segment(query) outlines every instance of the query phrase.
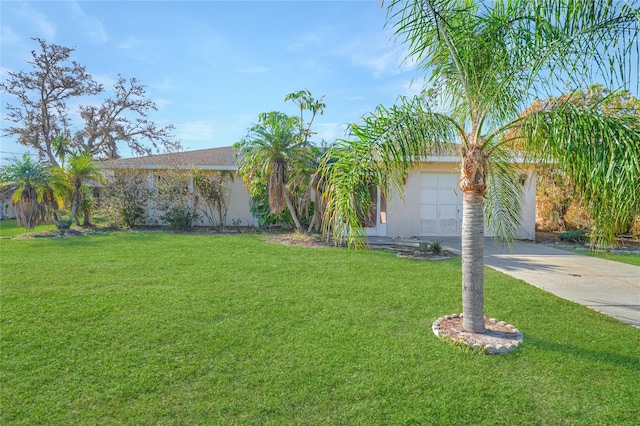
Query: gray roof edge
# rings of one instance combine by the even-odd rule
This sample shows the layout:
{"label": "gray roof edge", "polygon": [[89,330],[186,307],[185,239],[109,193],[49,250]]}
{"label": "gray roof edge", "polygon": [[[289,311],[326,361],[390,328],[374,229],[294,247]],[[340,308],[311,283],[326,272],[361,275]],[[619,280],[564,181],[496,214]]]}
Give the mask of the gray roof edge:
{"label": "gray roof edge", "polygon": [[99,166],[106,170],[138,169],[139,170],[163,170],[174,169],[187,170],[191,169],[206,170],[216,171],[217,170],[227,170],[234,171],[238,170],[238,166],[230,166],[226,165],[216,166],[209,166],[187,165],[148,165],[114,165],[106,166],[100,163]]}

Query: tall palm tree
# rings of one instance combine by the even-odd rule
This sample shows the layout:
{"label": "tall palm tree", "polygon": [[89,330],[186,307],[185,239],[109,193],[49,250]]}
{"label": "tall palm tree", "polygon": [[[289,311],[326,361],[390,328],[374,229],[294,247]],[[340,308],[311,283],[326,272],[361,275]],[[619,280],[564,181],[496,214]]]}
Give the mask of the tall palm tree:
{"label": "tall palm tree", "polygon": [[513,237],[520,217],[519,174],[514,164],[515,156],[554,162],[571,177],[596,216],[599,239],[610,239],[619,220],[640,204],[640,121],[634,116],[605,116],[589,106],[564,102],[522,117],[518,115],[533,99],[533,93],[544,96],[557,90],[556,83],[570,81],[577,87],[585,86],[595,78],[604,79],[610,86],[626,84],[630,72],[638,73],[629,53],[638,52],[638,27],[640,16],[637,5],[613,0],[560,1],[528,0],[479,1],[463,0],[390,0],[387,7],[389,21],[398,37],[407,45],[409,54],[431,77],[434,98],[448,109],[436,109],[433,102],[424,102],[420,99],[404,100],[392,108],[380,107],[366,119],[364,125],[351,127],[356,139],[341,143],[321,169],[326,173],[327,220],[336,236],[346,235],[348,241],[358,239],[361,227],[353,215],[359,192],[354,190],[364,181],[385,187],[391,182],[400,187],[409,169],[423,156],[455,141],[460,157],[460,188],[463,194],[462,263],[463,327],[473,332],[484,333],[484,227],[486,221],[500,236]]}
{"label": "tall palm tree", "polygon": [[12,199],[16,206],[16,215],[19,222],[22,222],[26,230],[33,230],[43,215],[43,195],[50,182],[50,169],[45,163],[31,159],[30,155],[25,153],[21,159],[13,158],[10,164],[4,167],[0,171],[0,183],[5,191],[9,191],[13,192]]}
{"label": "tall palm tree", "polygon": [[290,177],[298,165],[305,162],[310,153],[308,141],[299,137],[300,120],[296,117],[291,117],[281,112],[274,111],[260,114],[259,123],[251,127],[246,137],[234,145],[238,152],[239,158],[238,162],[239,172],[248,187],[257,175],[265,177],[268,182],[269,205],[271,213],[278,214],[288,209],[297,230],[301,232],[302,228],[288,186]]}

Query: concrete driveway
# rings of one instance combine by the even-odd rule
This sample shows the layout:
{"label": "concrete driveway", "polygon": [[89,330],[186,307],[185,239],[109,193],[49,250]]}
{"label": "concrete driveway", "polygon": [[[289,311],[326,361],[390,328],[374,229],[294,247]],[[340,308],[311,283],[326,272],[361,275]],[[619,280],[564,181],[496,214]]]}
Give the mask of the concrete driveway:
{"label": "concrete driveway", "polygon": [[[640,267],[577,254],[545,245],[531,242],[517,242],[511,249],[488,237],[485,241],[485,265],[519,279],[560,297],[589,307],[640,329]],[[459,237],[423,237],[428,241],[439,240],[445,249],[459,254],[461,250],[461,241]],[[416,240],[387,239],[395,244],[418,245]],[[372,245],[382,242],[383,238],[372,237]]]}

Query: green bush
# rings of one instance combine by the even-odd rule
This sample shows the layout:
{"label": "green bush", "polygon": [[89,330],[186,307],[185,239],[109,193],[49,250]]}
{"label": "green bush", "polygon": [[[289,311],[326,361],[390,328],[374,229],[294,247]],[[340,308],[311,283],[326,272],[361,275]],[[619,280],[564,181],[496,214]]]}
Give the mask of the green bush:
{"label": "green bush", "polygon": [[437,254],[441,254],[442,252],[442,247],[441,242],[437,240],[430,244],[429,248],[432,253]]}
{"label": "green bush", "polygon": [[584,242],[588,240],[588,236],[584,230],[579,229],[577,230],[573,230],[564,232],[559,235],[559,239],[562,241],[572,242],[576,243],[580,243]]}
{"label": "green bush", "polygon": [[161,216],[162,220],[167,223],[168,227],[173,230],[190,230],[193,226],[193,222],[199,219],[200,215],[190,208],[173,207],[167,212]]}
{"label": "green bush", "polygon": [[135,170],[130,172],[120,172],[115,176],[109,179],[99,202],[97,212],[105,221],[108,226],[123,228],[131,228],[137,225],[143,225],[147,223],[147,216],[145,207],[148,202],[150,195],[148,188],[148,178],[143,172]]}

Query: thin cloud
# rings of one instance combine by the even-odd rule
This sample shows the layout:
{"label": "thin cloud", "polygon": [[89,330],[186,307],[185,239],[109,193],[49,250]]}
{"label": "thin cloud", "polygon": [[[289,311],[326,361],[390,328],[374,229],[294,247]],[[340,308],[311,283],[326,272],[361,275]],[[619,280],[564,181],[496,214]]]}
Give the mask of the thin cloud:
{"label": "thin cloud", "polygon": [[3,25],[0,31],[2,42],[4,44],[13,44],[21,41],[21,39],[11,28],[11,27]]}
{"label": "thin cloud", "polygon": [[56,27],[54,23],[49,20],[43,15],[39,13],[34,11],[34,15],[32,18],[33,23],[36,27],[39,35],[46,39],[53,39],[56,34]]}
{"label": "thin cloud", "polygon": [[101,74],[92,74],[93,79],[99,84],[101,84],[106,91],[110,91],[114,86],[116,84],[117,80],[112,76]]}
{"label": "thin cloud", "polygon": [[424,89],[425,85],[424,79],[411,79],[413,80],[405,81],[402,85],[403,90],[402,95],[410,97],[420,95]]}
{"label": "thin cloud", "polygon": [[326,26],[296,36],[294,41],[289,44],[288,49],[294,51],[313,50],[315,56],[319,55],[346,60],[353,65],[368,69],[376,79],[385,76],[396,75],[415,68],[415,63],[412,59],[406,60],[407,55],[406,48],[400,45],[395,45],[390,41],[388,32],[378,32],[367,34],[360,34],[356,36],[347,29],[341,29],[330,26]]}
{"label": "thin cloud", "polygon": [[9,68],[2,66],[0,66],[0,77],[4,78],[8,77],[9,72],[12,72],[13,70]]}
{"label": "thin cloud", "polygon": [[216,129],[213,123],[208,121],[199,120],[197,121],[193,121],[176,124],[176,131],[178,139],[185,141],[200,141],[200,142],[213,140],[216,132]]}
{"label": "thin cloud", "polygon": [[252,74],[258,74],[267,72],[269,70],[267,67],[261,66],[250,66],[248,67],[236,69],[234,71],[239,73]]}
{"label": "thin cloud", "polygon": [[[21,4],[21,8],[16,13],[16,17],[23,23],[22,25],[26,28],[31,28],[30,33],[31,31],[33,37],[37,37],[49,40],[55,38],[56,34],[56,25],[42,13],[31,7],[26,2]],[[3,29],[3,43],[5,34]]]}
{"label": "thin cloud", "polygon": [[314,130],[318,133],[312,137],[315,143],[319,144],[323,141],[330,143],[334,142],[337,139],[346,137],[347,124],[341,123],[319,123],[314,126]]}
{"label": "thin cloud", "polygon": [[91,41],[95,43],[106,43],[109,39],[106,31],[101,21],[98,19],[86,13],[79,3],[74,1],[69,3],[73,15],[78,25],[86,34]]}
{"label": "thin cloud", "polygon": [[294,37],[293,41],[288,44],[286,48],[290,51],[299,51],[311,48],[313,47],[324,46],[329,42],[330,44],[335,38],[336,29],[329,27],[322,27],[314,30],[315,31],[302,33]]}
{"label": "thin cloud", "polygon": [[156,89],[164,91],[168,91],[172,90],[176,88],[176,86],[171,78],[166,77],[162,82],[158,83],[152,85],[153,88]]}
{"label": "thin cloud", "polygon": [[347,58],[353,65],[364,67],[370,70],[375,78],[379,78],[382,76],[397,75],[403,72],[415,68],[415,62],[405,60],[407,53],[405,48],[401,46],[393,46],[382,36],[377,36],[372,40],[354,39],[349,43],[343,44],[334,51],[334,55]]}
{"label": "thin cloud", "polygon": [[157,99],[153,99],[153,101],[158,109],[160,111],[164,110],[168,106],[172,104],[172,101],[171,101],[167,99],[159,98],[155,98]]}
{"label": "thin cloud", "polygon": [[127,50],[131,50],[139,48],[143,45],[143,43],[140,39],[133,36],[129,36],[127,39],[121,42],[117,45],[119,49]]}

